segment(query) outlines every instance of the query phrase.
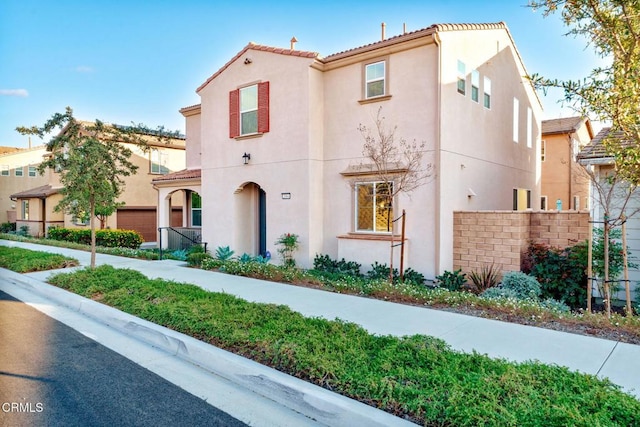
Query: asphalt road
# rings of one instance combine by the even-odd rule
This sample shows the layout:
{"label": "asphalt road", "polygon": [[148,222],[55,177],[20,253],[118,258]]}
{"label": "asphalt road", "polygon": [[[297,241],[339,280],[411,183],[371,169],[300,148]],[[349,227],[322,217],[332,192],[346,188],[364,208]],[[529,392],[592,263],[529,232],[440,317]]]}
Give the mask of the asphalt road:
{"label": "asphalt road", "polygon": [[60,322],[51,318],[0,290],[0,426],[242,426],[246,425],[236,419]]}

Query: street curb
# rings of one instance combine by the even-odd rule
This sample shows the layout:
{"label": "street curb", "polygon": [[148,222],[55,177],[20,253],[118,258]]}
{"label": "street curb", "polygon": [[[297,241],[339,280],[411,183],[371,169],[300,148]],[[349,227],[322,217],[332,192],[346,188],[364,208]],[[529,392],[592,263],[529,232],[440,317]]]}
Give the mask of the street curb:
{"label": "street curb", "polygon": [[208,371],[304,415],[311,419],[330,426],[407,426],[415,424],[383,411],[325,389],[198,340],[188,336],[137,317],[27,276],[4,269],[0,269],[3,275],[14,285],[52,301],[70,310],[82,314],[129,336],[203,368]]}

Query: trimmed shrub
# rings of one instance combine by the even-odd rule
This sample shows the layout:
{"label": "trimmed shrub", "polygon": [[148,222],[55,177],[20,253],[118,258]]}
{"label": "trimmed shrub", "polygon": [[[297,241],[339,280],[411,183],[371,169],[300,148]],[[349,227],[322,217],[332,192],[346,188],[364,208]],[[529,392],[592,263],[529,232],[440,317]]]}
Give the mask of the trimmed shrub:
{"label": "trimmed shrub", "polygon": [[0,225],[0,233],[9,233],[14,232],[18,229],[16,227],[16,223],[6,222],[1,224]]}
{"label": "trimmed shrub", "polygon": [[362,276],[360,270],[362,265],[353,261],[346,261],[343,257],[340,261],[331,259],[328,255],[317,254],[314,259],[313,264],[313,269],[320,272],[353,276],[354,277],[358,277]]}
{"label": "trimmed shrub", "polygon": [[588,247],[586,241],[563,249],[541,244],[531,243],[523,259],[522,271],[536,277],[542,288],[541,298],[551,298],[563,302],[573,309],[585,308],[587,296],[587,257]]}
{"label": "trimmed shrub", "polygon": [[504,298],[521,299],[517,293],[513,289],[509,289],[497,286],[498,287],[493,287],[489,288],[482,292],[481,297],[489,299]]}
{"label": "trimmed shrub", "polygon": [[541,285],[534,277],[518,271],[512,271],[504,274],[503,279],[501,284],[501,288],[513,291],[518,299],[527,299],[538,300],[541,294]]}
{"label": "trimmed shrub", "polygon": [[442,275],[436,276],[437,286],[447,289],[451,291],[460,291],[463,287],[467,281],[466,277],[466,273],[463,273],[461,269],[458,269],[453,272],[445,271]]}
{"label": "trimmed shrub", "polygon": [[[136,231],[130,230],[122,230],[102,229],[96,231],[96,245],[104,247],[119,247],[130,248],[137,249],[143,241],[142,235]],[[65,241],[88,245],[91,243],[91,229],[72,229],[57,227],[53,227],[48,230],[48,238],[54,240]]]}

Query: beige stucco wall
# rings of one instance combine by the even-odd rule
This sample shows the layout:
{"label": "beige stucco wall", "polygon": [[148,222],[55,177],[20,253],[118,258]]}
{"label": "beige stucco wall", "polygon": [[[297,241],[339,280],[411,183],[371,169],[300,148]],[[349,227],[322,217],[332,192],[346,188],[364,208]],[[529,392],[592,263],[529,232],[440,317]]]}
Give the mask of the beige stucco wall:
{"label": "beige stucco wall", "polygon": [[[48,183],[48,179],[46,175],[42,176],[38,174],[34,177],[28,177],[28,166],[36,166],[40,164],[46,151],[44,145],[2,155],[0,155],[0,165],[5,165],[9,166],[9,176],[0,176],[0,224],[9,221],[8,212],[16,212],[17,206],[17,202],[10,200],[10,195],[44,185]],[[23,176],[16,176],[15,172],[17,168],[22,168],[23,172]],[[19,214],[16,213],[16,217],[20,218]]]}

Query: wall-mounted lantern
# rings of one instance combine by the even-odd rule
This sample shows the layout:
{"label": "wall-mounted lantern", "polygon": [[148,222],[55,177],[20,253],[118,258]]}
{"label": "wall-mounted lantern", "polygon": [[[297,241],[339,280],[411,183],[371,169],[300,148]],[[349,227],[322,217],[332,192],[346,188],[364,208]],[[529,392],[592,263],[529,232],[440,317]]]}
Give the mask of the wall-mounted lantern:
{"label": "wall-mounted lantern", "polygon": [[242,157],[243,159],[243,164],[246,165],[248,164],[251,158],[251,157],[250,153],[247,153],[245,152]]}

